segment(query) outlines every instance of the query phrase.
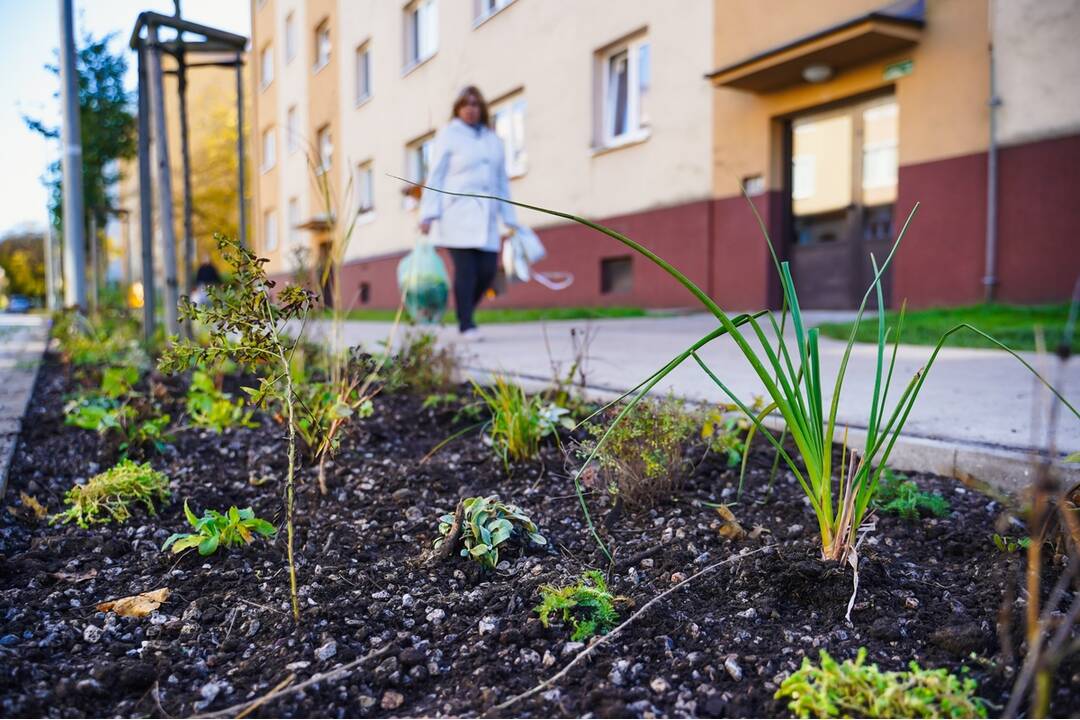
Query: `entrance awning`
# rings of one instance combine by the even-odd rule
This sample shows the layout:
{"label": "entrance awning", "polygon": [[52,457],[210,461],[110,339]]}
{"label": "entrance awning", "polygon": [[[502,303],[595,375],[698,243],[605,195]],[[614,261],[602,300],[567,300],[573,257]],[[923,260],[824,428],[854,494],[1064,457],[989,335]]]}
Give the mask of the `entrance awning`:
{"label": "entrance awning", "polygon": [[835,72],[911,47],[920,40],[925,21],[925,0],[900,0],[883,8],[851,19],[713,71],[706,76],[717,86],[729,87],[757,93],[767,93],[805,82],[803,75],[805,68],[817,65],[824,66]]}

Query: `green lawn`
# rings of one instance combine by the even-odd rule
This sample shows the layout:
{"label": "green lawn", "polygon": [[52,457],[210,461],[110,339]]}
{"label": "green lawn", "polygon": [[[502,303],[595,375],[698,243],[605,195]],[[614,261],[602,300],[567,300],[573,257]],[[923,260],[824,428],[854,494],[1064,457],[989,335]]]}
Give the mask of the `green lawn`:
{"label": "green lawn", "polygon": [[[1061,340],[1068,313],[1068,304],[1028,306],[993,304],[909,311],[905,316],[901,339],[904,344],[935,345],[943,333],[962,322],[971,324],[1015,350],[1035,350],[1035,326],[1041,327],[1047,349],[1053,351]],[[954,334],[946,341],[948,346],[960,347],[993,348],[993,343],[970,331],[961,330]],[[877,314],[867,314],[861,323],[857,335],[857,340],[870,343],[877,342]],[[846,340],[850,334],[852,323],[828,323],[820,326],[821,335]],[[1074,334],[1072,350],[1080,353],[1080,335]],[[888,312],[887,323],[895,326],[897,312]]]}
{"label": "green lawn", "polygon": [[[491,323],[507,323],[530,322],[548,320],[572,320],[641,317],[654,312],[634,307],[572,307],[568,308],[502,309],[478,309],[475,314],[476,322],[480,324]],[[347,312],[347,319],[363,321],[392,321],[397,311],[388,309],[354,309]],[[452,325],[457,322],[455,313],[450,309],[444,317],[444,323]]]}

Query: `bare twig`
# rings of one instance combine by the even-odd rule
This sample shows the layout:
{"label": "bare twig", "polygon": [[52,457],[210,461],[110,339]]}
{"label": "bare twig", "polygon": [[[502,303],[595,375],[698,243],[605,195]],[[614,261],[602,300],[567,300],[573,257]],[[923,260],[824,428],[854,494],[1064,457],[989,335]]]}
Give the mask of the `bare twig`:
{"label": "bare twig", "polygon": [[648,601],[630,617],[607,634],[599,637],[596,641],[580,652],[558,672],[529,690],[519,694],[492,708],[488,712],[500,713],[510,706],[535,695],[567,675],[570,670],[601,646],[620,634],[653,606],[672,593],[698,578],[719,568],[763,551],[769,546],[762,547],[729,557],[710,565]]}
{"label": "bare twig", "polygon": [[426,562],[427,565],[433,565],[443,560],[450,555],[453,551],[461,534],[461,529],[464,516],[464,500],[459,500],[455,510],[454,517],[449,532],[437,549],[431,552]]}
{"label": "bare twig", "polygon": [[275,690],[257,699],[244,702],[221,710],[194,716],[199,718],[242,717],[256,708],[264,704],[298,692],[318,683],[333,681],[345,676],[366,662],[377,658],[388,653],[393,646],[387,643],[381,648],[331,671],[317,674],[305,681],[293,686],[279,690]]}

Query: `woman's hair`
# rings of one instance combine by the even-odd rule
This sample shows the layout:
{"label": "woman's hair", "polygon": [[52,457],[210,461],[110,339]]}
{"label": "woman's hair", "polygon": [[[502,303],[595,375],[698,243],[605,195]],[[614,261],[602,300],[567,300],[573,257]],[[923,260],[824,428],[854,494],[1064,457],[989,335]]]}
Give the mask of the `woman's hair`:
{"label": "woman's hair", "polygon": [[490,125],[490,120],[488,107],[487,103],[479,89],[473,85],[469,85],[462,89],[455,100],[452,108],[451,119],[458,117],[458,113],[461,107],[470,99],[475,99],[480,107],[480,124],[486,127]]}

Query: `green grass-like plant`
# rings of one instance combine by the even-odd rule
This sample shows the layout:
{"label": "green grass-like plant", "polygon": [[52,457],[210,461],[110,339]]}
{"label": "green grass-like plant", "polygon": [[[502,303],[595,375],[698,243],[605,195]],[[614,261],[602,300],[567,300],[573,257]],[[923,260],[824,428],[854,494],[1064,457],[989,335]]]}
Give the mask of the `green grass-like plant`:
{"label": "green grass-like plant", "polygon": [[[1079,420],[1080,413],[1020,355],[970,323],[959,322],[941,334],[926,363],[906,384],[889,407],[895,361],[903,326],[903,307],[894,324],[888,323],[882,281],[918,209],[915,204],[883,262],[870,255],[874,276],[862,298],[834,381],[822,377],[818,329],[806,327],[789,263],[779,260],[762,220],[751,200],[746,200],[758,223],[780,281],[782,304],[779,322],[770,310],[731,316],[682,272],[643,245],[614,230],[572,214],[487,195],[450,192],[435,188],[424,188],[450,195],[488,198],[569,220],[605,234],[653,263],[681,284],[717,321],[718,327],[683,351],[626,395],[635,395],[609,427],[610,432],[651,389],[691,357],[730,400],[753,421],[755,427],[776,450],[805,493],[818,522],[823,559],[857,564],[856,540],[883,470],[936,358],[949,337],[965,329],[1009,353],[1052,391],[1059,401]],[[871,297],[876,300],[876,366],[865,425],[866,435],[864,451],[845,453],[838,473],[833,466],[833,441],[838,429],[837,412],[850,356]],[[758,413],[740,399],[698,354],[699,349],[725,334],[731,338],[765,390],[767,405]],[[780,415],[797,452],[790,454],[782,442],[762,422],[771,413]],[[574,477],[579,500],[594,538],[611,561],[612,557],[591,520],[580,479],[587,462]],[[789,314],[794,335],[793,347],[783,338]],[[606,435],[597,441],[597,452],[607,439]],[[831,399],[826,394],[832,384]]]}
{"label": "green grass-like plant", "polygon": [[866,665],[866,648],[860,648],[854,661],[848,660],[838,664],[825,650],[820,650],[820,664],[816,665],[804,657],[801,668],[784,680],[775,695],[777,699],[791,698],[787,708],[798,718],[872,717],[877,718],[986,718],[987,710],[981,699],[976,696],[977,684],[973,678],[960,679],[944,669],[925,670],[912,660],[907,671],[882,673],[875,664]]}
{"label": "green grass-like plant", "polygon": [[573,629],[571,641],[583,641],[595,635],[605,634],[613,628],[619,619],[614,606],[616,599],[608,590],[602,573],[596,570],[588,570],[573,584],[564,586],[544,585],[540,588],[542,601],[534,610],[545,628],[549,627],[553,616],[565,624],[570,624]]}
{"label": "green grass-like plant", "polygon": [[85,485],[76,485],[66,492],[64,500],[68,509],[50,518],[50,524],[66,524],[73,521],[83,529],[92,525],[112,522],[123,523],[131,517],[130,505],[141,502],[151,514],[156,514],[155,502],[164,503],[170,498],[169,480],[164,474],[153,469],[149,463],[138,464],[126,458],[113,467],[93,477]]}
{"label": "green grass-like plant", "polygon": [[567,410],[548,402],[540,395],[529,396],[521,386],[510,382],[501,376],[496,376],[492,388],[486,388],[473,381],[474,391],[486,407],[490,417],[483,430],[497,456],[501,459],[507,472],[511,461],[531,460],[538,456],[541,441],[555,432],[558,425],[573,427],[574,423],[567,418],[564,423]]}
{"label": "green grass-like plant", "polygon": [[232,427],[258,427],[252,419],[254,409],[245,406],[243,399],[232,400],[230,395],[217,388],[212,375],[197,369],[193,374],[186,398],[186,408],[191,424],[196,427],[207,429],[219,434]]}
{"label": "green grass-like plant", "polygon": [[[496,495],[486,497],[474,497],[463,500],[464,515],[461,530],[462,549],[459,554],[463,557],[470,557],[491,570],[498,565],[500,550],[514,538],[523,544],[547,545],[547,541],[540,533],[535,523],[517,506],[501,502]],[[450,534],[455,518],[453,514],[440,516],[438,529],[441,537],[434,542],[436,551]]]}
{"label": "green grass-like plant", "polygon": [[631,508],[646,508],[672,495],[677,491],[686,472],[688,463],[685,459],[686,444],[693,438],[702,423],[700,418],[686,411],[684,403],[672,395],[661,401],[643,401],[636,404],[632,411],[621,415],[621,422],[609,424],[589,422],[584,425],[592,437],[581,444],[578,455],[596,462],[609,492]]}
{"label": "green grass-like plant", "polygon": [[185,517],[194,529],[194,533],[174,533],[166,541],[162,547],[163,552],[171,547],[174,554],[196,546],[200,555],[205,556],[215,553],[219,547],[229,548],[235,545],[249,544],[253,542],[256,534],[271,538],[277,531],[268,521],[255,517],[254,511],[250,508],[240,509],[233,505],[225,514],[207,508],[201,518],[196,517],[185,499],[184,508]]}
{"label": "green grass-like plant", "polygon": [[898,472],[886,469],[883,473],[873,502],[874,506],[882,512],[894,514],[909,520],[915,520],[924,515],[943,517],[947,516],[950,510],[950,504],[941,494],[923,492],[915,482]]}

